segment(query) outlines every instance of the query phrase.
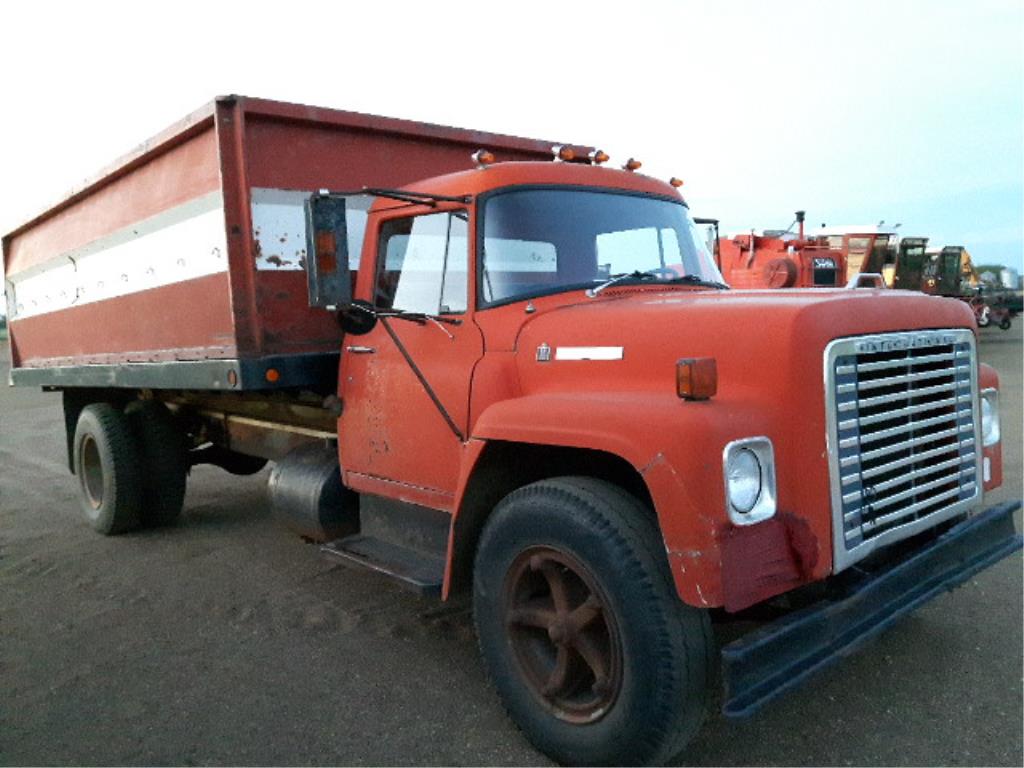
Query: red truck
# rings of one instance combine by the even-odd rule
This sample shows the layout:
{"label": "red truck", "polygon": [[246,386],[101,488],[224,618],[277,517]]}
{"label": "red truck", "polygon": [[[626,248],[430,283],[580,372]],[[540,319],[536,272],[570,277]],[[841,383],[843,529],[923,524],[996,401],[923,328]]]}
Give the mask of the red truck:
{"label": "red truck", "polygon": [[[103,535],[172,522],[180,515],[189,466],[206,461],[243,475],[273,461],[268,481],[273,510],[331,557],[374,569],[440,599],[470,594],[485,667],[512,718],[537,747],[563,763],[663,762],[680,752],[703,720],[714,665],[721,661],[725,715],[742,718],[836,660],[911,610],[1021,547],[1009,504],[982,510],[983,492],[1002,482],[997,374],[978,360],[974,317],[962,302],[886,290],[738,291],[726,288],[676,186],[637,173],[635,160],[616,170],[594,148],[551,143],[240,97],[222,97],[142,146],[63,201],[3,238],[13,382],[63,392],[69,467],[78,478],[83,516]],[[779,617],[721,648],[716,647],[711,621],[776,608]]]}

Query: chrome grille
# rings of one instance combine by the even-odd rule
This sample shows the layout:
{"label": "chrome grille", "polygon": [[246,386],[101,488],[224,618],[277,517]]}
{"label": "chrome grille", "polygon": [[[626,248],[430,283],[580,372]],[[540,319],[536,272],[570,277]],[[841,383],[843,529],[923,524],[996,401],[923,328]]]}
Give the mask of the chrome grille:
{"label": "chrome grille", "polygon": [[975,339],[971,330],[957,330],[889,334],[836,340],[827,347],[825,357],[826,396],[834,530],[834,571],[839,571],[884,544],[910,536],[960,513],[979,497],[980,427],[976,413],[977,388]]}

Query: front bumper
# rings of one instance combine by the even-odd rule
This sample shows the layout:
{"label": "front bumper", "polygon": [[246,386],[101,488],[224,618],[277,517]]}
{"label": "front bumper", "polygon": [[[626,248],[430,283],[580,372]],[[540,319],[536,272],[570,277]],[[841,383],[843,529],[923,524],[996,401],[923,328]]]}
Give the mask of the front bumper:
{"label": "front bumper", "polygon": [[917,550],[875,572],[859,571],[838,594],[788,615],[733,642],[722,648],[723,681],[725,685],[724,716],[739,719],[751,715],[765,704],[801,684],[815,673],[854,651],[902,617],[933,598],[968,581],[971,577],[1022,547],[1022,537],[1016,531],[1012,515],[1022,504],[1018,501],[995,506],[955,526]]}

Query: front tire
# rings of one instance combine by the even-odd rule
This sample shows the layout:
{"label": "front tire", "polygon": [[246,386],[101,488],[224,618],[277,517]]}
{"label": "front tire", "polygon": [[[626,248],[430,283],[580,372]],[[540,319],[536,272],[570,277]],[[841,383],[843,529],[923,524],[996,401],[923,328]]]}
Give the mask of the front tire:
{"label": "front tire", "polygon": [[105,535],[116,535],[132,530],[139,525],[142,494],[141,476],[135,440],[125,415],[108,403],[95,403],[87,406],[81,411],[75,431],[73,447],[73,465],[80,484],[80,498],[83,512],[95,531]]}
{"label": "front tire", "polygon": [[619,487],[592,478],[574,477],[540,481],[513,492],[498,505],[483,531],[476,556],[474,578],[474,616],[481,649],[489,675],[512,718],[536,747],[559,762],[571,764],[630,764],[663,762],[677,755],[697,731],[704,717],[713,642],[707,613],[680,603],[667,567],[662,540],[647,508]]}

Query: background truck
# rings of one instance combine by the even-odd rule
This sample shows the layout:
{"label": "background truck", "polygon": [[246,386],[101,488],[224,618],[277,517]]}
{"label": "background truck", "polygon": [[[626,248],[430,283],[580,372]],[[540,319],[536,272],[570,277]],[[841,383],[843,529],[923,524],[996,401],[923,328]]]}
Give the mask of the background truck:
{"label": "background truck", "polygon": [[[638,173],[635,160],[613,170],[597,150],[300,106],[227,96],[143,145],[64,201],[4,237],[13,383],[62,391],[69,457],[86,519],[103,534],[168,523],[180,515],[189,466],[206,461],[243,475],[274,461],[268,480],[274,512],[332,557],[380,571],[428,595],[470,594],[484,664],[508,712],[534,744],[560,762],[588,764],[658,762],[678,754],[703,721],[713,663],[721,655],[725,715],[742,718],[850,651],[914,608],[1021,547],[1010,516],[1017,503],[980,511],[984,491],[1002,482],[997,374],[978,362],[974,318],[962,302],[874,289],[802,292],[727,290],[677,188]],[[719,649],[711,619],[750,618],[749,610],[778,617]]]}

